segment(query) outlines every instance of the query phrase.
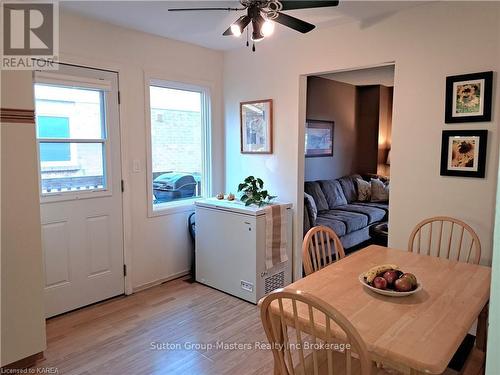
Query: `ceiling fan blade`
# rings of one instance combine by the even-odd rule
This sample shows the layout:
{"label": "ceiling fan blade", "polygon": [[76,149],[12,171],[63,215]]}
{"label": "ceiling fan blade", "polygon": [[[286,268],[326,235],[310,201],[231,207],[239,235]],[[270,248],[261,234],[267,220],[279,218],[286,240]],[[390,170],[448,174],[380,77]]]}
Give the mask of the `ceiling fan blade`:
{"label": "ceiling fan blade", "polygon": [[247,8],[219,8],[215,7],[213,8],[171,8],[167,10],[170,11],[196,11],[215,10],[234,11],[238,11],[246,9]]}
{"label": "ceiling fan blade", "polygon": [[[251,19],[248,15],[244,15],[240,17],[232,24],[238,24],[242,32],[247,27],[251,20]],[[231,28],[231,25],[223,34],[223,36],[226,36],[233,35]]]}
{"label": "ceiling fan blade", "polygon": [[309,23],[299,19],[280,12],[278,12],[278,16],[272,20],[283,25],[291,28],[302,33],[306,33],[314,29],[315,25]]}
{"label": "ceiling fan blade", "polygon": [[286,10],[303,9],[308,8],[329,7],[338,6],[339,1],[330,1],[324,0],[308,1],[288,0],[280,1],[282,5],[282,10]]}

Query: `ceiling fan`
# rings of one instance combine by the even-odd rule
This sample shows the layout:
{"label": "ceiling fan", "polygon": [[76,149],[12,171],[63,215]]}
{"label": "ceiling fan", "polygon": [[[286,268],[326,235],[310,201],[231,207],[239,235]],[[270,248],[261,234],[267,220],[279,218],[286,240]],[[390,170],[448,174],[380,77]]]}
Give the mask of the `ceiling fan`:
{"label": "ceiling fan", "polygon": [[240,0],[241,8],[221,7],[193,8],[172,8],[167,10],[172,11],[210,11],[215,10],[236,11],[247,10],[247,14],[238,18],[222,35],[239,37],[246,28],[247,32],[247,40],[246,45],[249,46],[248,38],[249,28],[246,27],[251,23],[252,30],[251,39],[254,43],[252,49],[255,52],[255,42],[259,41],[272,34],[274,29],[274,21],[302,33],[306,33],[314,29],[315,25],[309,23],[284,13],[281,11],[300,9],[337,6],[339,2],[338,0],[329,1],[325,0],[307,0],[303,1],[295,0]]}

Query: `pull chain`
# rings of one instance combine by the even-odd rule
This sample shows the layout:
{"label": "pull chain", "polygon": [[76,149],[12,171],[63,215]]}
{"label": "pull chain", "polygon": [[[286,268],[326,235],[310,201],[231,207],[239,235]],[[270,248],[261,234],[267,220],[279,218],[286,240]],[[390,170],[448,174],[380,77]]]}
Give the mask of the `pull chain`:
{"label": "pull chain", "polygon": [[246,32],[246,46],[249,47],[249,31],[247,27]]}
{"label": "pull chain", "polygon": [[255,47],[255,43],[253,43],[252,47],[252,51],[255,52],[256,48]]}

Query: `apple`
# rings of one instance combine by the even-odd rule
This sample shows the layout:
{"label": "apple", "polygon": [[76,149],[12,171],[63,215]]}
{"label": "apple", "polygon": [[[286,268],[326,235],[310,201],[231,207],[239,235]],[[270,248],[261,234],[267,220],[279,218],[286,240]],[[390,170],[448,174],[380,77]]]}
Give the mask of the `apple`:
{"label": "apple", "polygon": [[395,290],[399,292],[407,292],[412,290],[413,288],[413,286],[411,280],[408,278],[402,277],[398,279],[394,282],[394,284]]}
{"label": "apple", "polygon": [[415,275],[410,273],[405,273],[400,277],[402,278],[406,278],[411,282],[412,286],[413,287],[417,287],[417,280]]}
{"label": "apple", "polygon": [[388,270],[390,271],[386,271],[383,275],[383,277],[387,282],[389,286],[393,284],[395,280],[399,279],[398,278],[398,275],[396,271],[394,270]]}
{"label": "apple", "polygon": [[375,277],[375,278],[373,281],[373,286],[378,289],[386,289],[387,287],[387,281],[385,278],[378,276],[379,277]]}

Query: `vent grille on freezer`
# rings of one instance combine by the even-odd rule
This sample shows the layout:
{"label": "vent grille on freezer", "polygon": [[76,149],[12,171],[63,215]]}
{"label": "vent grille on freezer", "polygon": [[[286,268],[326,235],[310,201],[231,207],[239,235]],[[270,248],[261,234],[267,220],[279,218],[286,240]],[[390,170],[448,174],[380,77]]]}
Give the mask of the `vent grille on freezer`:
{"label": "vent grille on freezer", "polygon": [[265,281],[265,294],[267,294],[279,288],[283,288],[285,285],[285,278],[284,271],[280,272],[266,278]]}

